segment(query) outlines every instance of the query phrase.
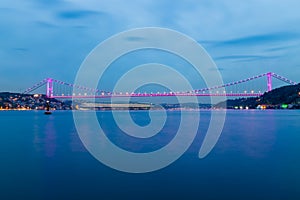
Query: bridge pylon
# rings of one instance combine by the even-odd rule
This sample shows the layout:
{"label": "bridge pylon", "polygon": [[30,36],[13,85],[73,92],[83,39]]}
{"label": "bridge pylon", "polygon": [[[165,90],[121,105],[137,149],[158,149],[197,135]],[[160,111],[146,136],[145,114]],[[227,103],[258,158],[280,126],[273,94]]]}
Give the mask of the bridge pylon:
{"label": "bridge pylon", "polygon": [[46,97],[48,98],[52,98],[53,96],[53,79],[51,78],[47,78],[46,85],[47,83],[46,88]]}
{"label": "bridge pylon", "polygon": [[268,72],[267,75],[267,90],[268,92],[272,90],[272,72]]}

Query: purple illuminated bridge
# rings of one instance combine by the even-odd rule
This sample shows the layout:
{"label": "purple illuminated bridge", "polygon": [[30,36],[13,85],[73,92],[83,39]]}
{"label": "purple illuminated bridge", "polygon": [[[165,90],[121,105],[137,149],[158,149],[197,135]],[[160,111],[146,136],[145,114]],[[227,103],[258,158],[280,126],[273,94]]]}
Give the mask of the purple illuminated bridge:
{"label": "purple illuminated bridge", "polygon": [[[24,91],[25,94],[31,93],[36,90],[46,85],[46,96],[49,98],[110,98],[133,97],[155,97],[178,96],[217,96],[240,97],[254,97],[261,96],[264,92],[259,91],[254,93],[254,90],[241,90],[244,92],[233,91],[227,92],[227,88],[234,87],[257,79],[266,78],[266,84],[267,88],[265,91],[272,91],[272,78],[275,78],[281,81],[291,85],[296,85],[297,83],[288,79],[284,77],[271,72],[266,73],[255,76],[245,79],[221,85],[208,88],[204,88],[191,91],[182,92],[174,91],[150,93],[118,92],[119,93],[114,92],[100,91],[102,90],[89,88],[83,86],[71,84],[61,81],[50,78],[46,78],[33,86]],[[61,89],[63,86],[72,90],[75,89],[82,92],[76,94],[74,93],[59,91],[62,90],[66,91],[66,89]],[[58,85],[57,90],[54,89],[54,84]],[[223,90],[220,92],[219,90]]]}

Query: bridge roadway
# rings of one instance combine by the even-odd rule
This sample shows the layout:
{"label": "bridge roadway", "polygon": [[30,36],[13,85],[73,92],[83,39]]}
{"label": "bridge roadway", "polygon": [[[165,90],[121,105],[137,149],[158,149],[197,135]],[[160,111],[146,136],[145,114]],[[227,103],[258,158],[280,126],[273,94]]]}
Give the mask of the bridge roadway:
{"label": "bridge roadway", "polygon": [[264,94],[262,93],[151,93],[153,94],[145,93],[134,93],[132,94],[113,94],[93,95],[66,95],[56,96],[54,95],[50,98],[116,98],[135,97],[162,97],[181,96],[208,96],[206,97],[213,96],[221,96],[236,97],[240,96],[241,97],[258,97]]}

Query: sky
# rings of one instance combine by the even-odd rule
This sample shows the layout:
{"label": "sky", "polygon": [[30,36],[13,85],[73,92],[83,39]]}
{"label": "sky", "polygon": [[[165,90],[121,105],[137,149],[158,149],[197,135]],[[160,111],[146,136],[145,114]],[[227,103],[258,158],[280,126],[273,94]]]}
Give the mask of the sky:
{"label": "sky", "polygon": [[0,0],[0,91],[9,91],[20,92],[47,77],[52,77],[56,79],[72,83],[80,66],[86,57],[99,43],[116,34],[133,28],[152,27],[159,27],[173,29],[191,37],[202,45],[215,62],[221,73],[224,82],[229,82],[271,71],[300,83],[300,25],[300,14],[299,10],[300,2],[296,0],[275,1],[271,0],[249,0],[245,1],[235,0],[143,0],[136,1],[106,0],[8,0]]}

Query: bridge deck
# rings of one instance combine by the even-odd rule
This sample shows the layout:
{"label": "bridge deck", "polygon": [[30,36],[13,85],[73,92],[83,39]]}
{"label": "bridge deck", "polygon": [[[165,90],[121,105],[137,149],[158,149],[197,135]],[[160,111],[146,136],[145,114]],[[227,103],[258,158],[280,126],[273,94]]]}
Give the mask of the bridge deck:
{"label": "bridge deck", "polygon": [[241,96],[250,97],[257,97],[262,95],[264,93],[230,93],[210,94],[206,93],[208,94],[203,93],[199,94],[195,93],[174,93],[162,94],[159,93],[155,94],[123,94],[103,95],[77,95],[71,96],[73,95],[52,96],[52,98],[116,98],[135,97],[161,97],[180,96],[208,96],[206,97],[213,96],[229,96],[236,97],[238,96],[243,97]]}

